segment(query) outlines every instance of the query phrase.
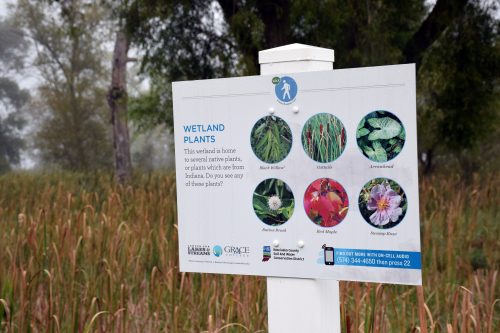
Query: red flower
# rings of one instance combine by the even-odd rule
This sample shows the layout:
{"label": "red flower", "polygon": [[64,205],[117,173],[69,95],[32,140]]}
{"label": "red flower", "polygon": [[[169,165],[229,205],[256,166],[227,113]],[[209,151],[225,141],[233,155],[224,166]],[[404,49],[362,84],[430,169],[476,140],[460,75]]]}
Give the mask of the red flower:
{"label": "red flower", "polygon": [[331,227],[340,223],[346,216],[349,204],[347,195],[341,185],[332,179],[326,178],[321,178],[310,184],[306,191],[304,198],[304,207],[309,218],[314,222],[319,224],[324,227]]}

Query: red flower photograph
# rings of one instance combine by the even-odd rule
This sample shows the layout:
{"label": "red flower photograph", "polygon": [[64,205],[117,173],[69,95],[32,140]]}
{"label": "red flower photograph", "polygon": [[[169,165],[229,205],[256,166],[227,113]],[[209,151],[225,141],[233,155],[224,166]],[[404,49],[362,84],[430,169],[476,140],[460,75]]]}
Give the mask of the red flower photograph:
{"label": "red flower photograph", "polygon": [[324,227],[332,227],[337,225],[342,222],[346,215],[348,210],[349,202],[347,194],[342,185],[334,180],[329,178],[320,178],[311,183],[306,190],[304,197],[304,206],[307,216],[317,225]]}

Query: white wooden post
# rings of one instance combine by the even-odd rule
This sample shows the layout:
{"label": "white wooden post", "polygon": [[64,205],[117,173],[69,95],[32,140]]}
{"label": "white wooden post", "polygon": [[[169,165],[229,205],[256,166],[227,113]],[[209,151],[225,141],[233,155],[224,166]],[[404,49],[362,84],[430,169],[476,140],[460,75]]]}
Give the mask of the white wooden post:
{"label": "white wooden post", "polygon": [[[268,319],[269,333],[340,333],[340,315],[339,282],[334,280],[323,280],[287,278],[267,277]],[[288,73],[333,70],[334,50],[299,44],[293,44],[265,50],[259,52],[259,60],[261,75],[283,74]]]}

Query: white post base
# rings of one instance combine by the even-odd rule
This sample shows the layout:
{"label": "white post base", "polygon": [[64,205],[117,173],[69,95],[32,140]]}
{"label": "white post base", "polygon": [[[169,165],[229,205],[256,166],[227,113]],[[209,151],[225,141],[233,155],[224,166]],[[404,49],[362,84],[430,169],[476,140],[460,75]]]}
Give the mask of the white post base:
{"label": "white post base", "polygon": [[340,333],[339,285],[338,281],[332,280],[323,280],[267,277],[267,284],[268,312],[268,325],[270,333]]}

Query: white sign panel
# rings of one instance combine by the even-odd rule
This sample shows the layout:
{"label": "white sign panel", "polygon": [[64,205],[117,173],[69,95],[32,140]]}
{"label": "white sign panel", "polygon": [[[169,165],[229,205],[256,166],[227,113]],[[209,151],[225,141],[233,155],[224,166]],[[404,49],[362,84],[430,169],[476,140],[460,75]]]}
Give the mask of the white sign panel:
{"label": "white sign panel", "polygon": [[290,74],[279,76],[260,76],[173,83],[180,267],[180,271],[329,279],[410,284],[421,284],[421,268],[418,191],[415,78],[415,65],[390,66]]}

